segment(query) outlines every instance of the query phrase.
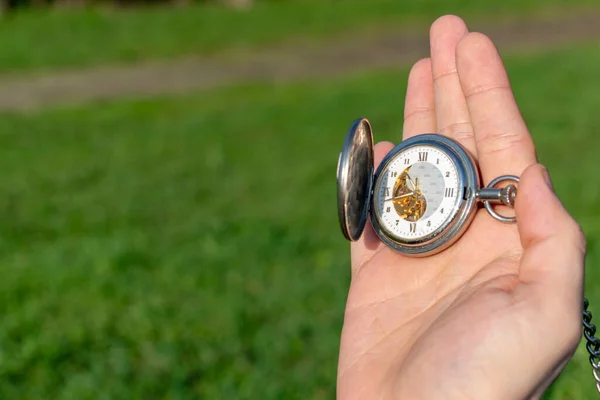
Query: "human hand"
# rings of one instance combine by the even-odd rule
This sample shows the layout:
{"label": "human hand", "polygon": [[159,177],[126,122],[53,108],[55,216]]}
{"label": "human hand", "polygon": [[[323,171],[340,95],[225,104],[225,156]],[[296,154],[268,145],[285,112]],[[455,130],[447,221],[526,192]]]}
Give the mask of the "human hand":
{"label": "human hand", "polygon": [[[482,34],[468,32],[463,20],[453,16],[444,16],[431,26],[431,58],[416,62],[409,75],[404,116],[404,139],[422,133],[437,132],[457,140],[471,152],[478,161],[485,186],[496,176],[509,174],[521,177],[515,207],[517,224],[501,224],[481,209],[462,238],[450,248],[431,257],[411,258],[395,252],[382,244],[368,223],[360,240],[351,244],[352,280],[346,307],[338,370],[338,399],[522,399],[539,397],[571,358],[581,337],[581,321],[585,243],[581,230],[555,196],[545,169],[537,163],[534,144],[517,106],[501,59],[492,42]],[[394,145],[382,141],[374,149],[377,164]]]}

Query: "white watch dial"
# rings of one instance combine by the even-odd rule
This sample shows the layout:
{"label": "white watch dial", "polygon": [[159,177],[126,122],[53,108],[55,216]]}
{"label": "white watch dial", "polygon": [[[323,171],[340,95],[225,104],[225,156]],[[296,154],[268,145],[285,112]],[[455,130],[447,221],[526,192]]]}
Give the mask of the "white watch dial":
{"label": "white watch dial", "polygon": [[409,148],[397,154],[385,167],[378,176],[374,193],[373,206],[379,223],[385,232],[396,240],[408,240],[413,241],[429,235],[445,226],[445,222],[456,214],[458,205],[462,190],[459,186],[459,179],[456,166],[452,159],[442,150],[436,147],[428,145],[418,145]]}

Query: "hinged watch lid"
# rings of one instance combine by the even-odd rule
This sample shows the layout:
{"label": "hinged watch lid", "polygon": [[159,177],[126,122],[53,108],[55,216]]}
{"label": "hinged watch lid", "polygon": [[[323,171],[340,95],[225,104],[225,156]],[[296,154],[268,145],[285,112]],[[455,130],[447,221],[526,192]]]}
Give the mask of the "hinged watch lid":
{"label": "hinged watch lid", "polygon": [[368,120],[364,118],[354,121],[348,132],[338,161],[337,174],[338,204],[338,214],[341,228],[344,235],[349,241],[356,241],[361,235],[367,221],[374,169],[374,155],[372,131]]}

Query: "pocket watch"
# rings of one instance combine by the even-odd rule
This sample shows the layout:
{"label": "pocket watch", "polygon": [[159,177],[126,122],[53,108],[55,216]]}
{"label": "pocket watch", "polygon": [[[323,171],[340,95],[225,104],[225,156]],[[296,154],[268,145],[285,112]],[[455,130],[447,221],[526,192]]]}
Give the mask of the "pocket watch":
{"label": "pocket watch", "polygon": [[[380,240],[392,249],[404,254],[414,256],[429,256],[444,250],[456,242],[464,233],[472,221],[479,206],[483,205],[490,215],[500,222],[513,223],[517,218],[504,216],[494,209],[495,204],[513,207],[519,178],[511,175],[500,176],[490,182],[488,186],[482,188],[477,163],[465,148],[457,142],[440,134],[421,134],[403,141],[390,150],[374,172],[374,155],[371,125],[366,118],[355,120],[347,134],[337,165],[338,213],[341,230],[348,240],[355,241],[360,238],[368,219]],[[509,183],[503,187],[498,187],[502,182]]]}

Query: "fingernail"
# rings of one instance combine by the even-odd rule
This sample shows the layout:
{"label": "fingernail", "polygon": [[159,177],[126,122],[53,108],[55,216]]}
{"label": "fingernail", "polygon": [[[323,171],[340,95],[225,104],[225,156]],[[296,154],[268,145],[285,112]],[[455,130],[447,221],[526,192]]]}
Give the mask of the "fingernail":
{"label": "fingernail", "polygon": [[543,169],[543,173],[545,181],[549,188],[553,191],[554,191],[553,185],[551,179],[548,169],[544,166]]}

